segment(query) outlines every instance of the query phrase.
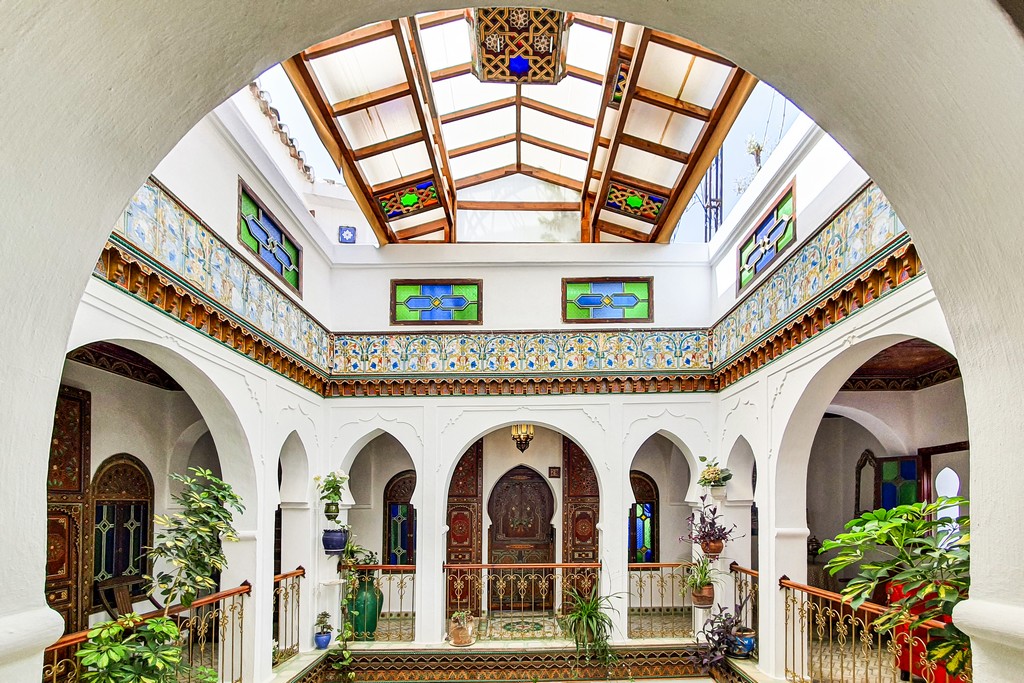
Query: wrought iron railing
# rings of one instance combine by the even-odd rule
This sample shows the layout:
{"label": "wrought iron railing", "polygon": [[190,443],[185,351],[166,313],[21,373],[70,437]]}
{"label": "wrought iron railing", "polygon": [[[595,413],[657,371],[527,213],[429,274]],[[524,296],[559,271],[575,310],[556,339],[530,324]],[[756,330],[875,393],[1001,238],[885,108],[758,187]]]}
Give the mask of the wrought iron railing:
{"label": "wrought iron railing", "polygon": [[273,652],[273,665],[276,666],[299,653],[300,628],[299,624],[300,616],[302,579],[305,575],[305,569],[301,566],[290,572],[275,575],[274,580],[273,621],[273,636],[275,644]]}
{"label": "wrought iron railing", "polygon": [[579,594],[588,595],[599,589],[600,563],[580,563],[570,564],[553,563],[549,564],[448,564],[444,566],[447,597],[447,617],[459,612],[474,616],[476,638],[494,640],[565,639],[560,618],[571,605],[570,589],[575,589]]}
{"label": "wrought iron railing", "polygon": [[802,683],[894,683],[910,680],[927,683],[972,683],[969,671],[955,678],[948,675],[943,664],[929,660],[927,653],[930,631],[944,627],[942,622],[931,620],[913,627],[899,626],[887,632],[880,631],[874,622],[887,608],[873,603],[864,603],[855,610],[838,594],[791,581],[783,577],[779,587],[785,591],[785,672],[787,680]]}
{"label": "wrought iron railing", "polygon": [[415,613],[414,608],[415,586],[415,567],[411,565],[354,565],[341,573],[349,582],[354,594],[352,598],[347,600],[345,613],[352,623],[355,641],[413,641],[415,634]]}
{"label": "wrought iron railing", "polygon": [[[740,625],[755,631],[758,629],[759,610],[759,576],[757,571],[749,568],[743,567],[734,562],[729,567],[733,579],[734,593],[734,606],[739,606],[739,617]],[[750,656],[755,659],[758,654],[757,644],[759,639],[755,638],[753,649]]]}
{"label": "wrought iron railing", "polygon": [[630,638],[688,638],[693,636],[692,608],[686,585],[686,576],[693,563],[630,563],[628,567],[629,575],[629,593],[628,634]]}
{"label": "wrought iron railing", "polygon": [[[183,660],[189,667],[179,678],[180,683],[191,683],[198,680],[192,668],[207,667],[217,671],[219,683],[241,683],[244,657],[244,614],[245,598],[251,591],[250,583],[246,582],[239,587],[197,599],[189,608],[178,605],[169,608],[166,614],[177,622],[180,632],[179,645],[182,649]],[[87,629],[63,637],[44,651],[43,683],[73,683],[81,680],[84,669],[75,654],[88,637]],[[142,615],[144,620],[164,616],[163,609]]]}

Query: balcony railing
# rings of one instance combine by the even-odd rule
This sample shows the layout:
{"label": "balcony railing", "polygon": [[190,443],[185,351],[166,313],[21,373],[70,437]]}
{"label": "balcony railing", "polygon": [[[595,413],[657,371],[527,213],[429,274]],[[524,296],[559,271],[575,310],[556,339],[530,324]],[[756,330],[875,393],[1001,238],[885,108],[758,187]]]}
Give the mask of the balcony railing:
{"label": "balcony railing", "polygon": [[880,632],[874,622],[887,608],[873,603],[865,603],[855,610],[839,594],[783,579],[779,583],[785,594],[785,672],[787,680],[802,683],[890,683],[910,680],[927,683],[971,683],[970,673],[954,678],[947,675],[943,665],[929,660],[926,653],[930,630],[944,627],[942,621],[927,621],[911,629],[901,625],[888,632]]}
{"label": "balcony railing", "polygon": [[629,575],[629,595],[628,634],[630,638],[693,638],[692,608],[685,582],[691,563],[630,563],[628,567]]}
{"label": "balcony railing", "polygon": [[298,654],[300,635],[299,621],[300,615],[302,579],[305,575],[305,569],[300,566],[295,570],[274,576],[273,635],[276,646],[273,652],[273,665],[276,666]]}
{"label": "balcony railing", "polygon": [[[759,580],[757,571],[739,565],[733,561],[730,566],[730,572],[733,579],[734,593],[734,606],[740,606],[739,615],[740,625],[757,631],[758,627]],[[758,654],[757,644],[760,639],[754,638],[754,647],[751,653],[751,658],[757,658]]]}
{"label": "balcony railing", "polygon": [[[182,659],[189,667],[208,667],[217,671],[219,683],[242,683],[244,628],[243,615],[246,597],[251,591],[251,585],[246,581],[241,586],[198,599],[188,608],[179,605],[171,607],[166,613],[178,623],[181,635],[178,644],[182,649]],[[84,670],[75,654],[88,637],[88,629],[63,637],[44,651],[43,683],[61,683],[81,680]],[[185,673],[178,679],[183,683],[191,683],[198,680],[192,673]],[[142,615],[144,620],[163,616],[163,609]]]}
{"label": "balcony railing", "polygon": [[506,640],[564,639],[559,618],[570,604],[569,589],[573,588],[581,594],[589,594],[598,587],[600,563],[553,564],[448,564],[444,565],[447,596],[447,617],[456,612],[466,612],[478,619],[475,630],[477,639]]}
{"label": "balcony railing", "polygon": [[415,567],[411,565],[357,565],[347,570],[347,577],[355,590],[355,597],[349,601],[347,612],[352,621],[357,641],[413,641],[415,633],[415,613],[414,608],[415,586]]}

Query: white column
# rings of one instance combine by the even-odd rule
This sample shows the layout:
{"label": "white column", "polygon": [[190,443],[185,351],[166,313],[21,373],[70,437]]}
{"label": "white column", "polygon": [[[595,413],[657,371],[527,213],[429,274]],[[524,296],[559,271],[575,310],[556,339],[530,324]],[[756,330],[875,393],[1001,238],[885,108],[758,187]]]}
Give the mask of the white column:
{"label": "white column", "polygon": [[[273,589],[272,576],[273,567],[272,563],[273,545],[261,540],[256,531],[238,531],[239,542],[223,544],[228,566],[221,575],[221,590],[233,589],[248,580],[252,589],[248,596],[240,600],[241,611],[240,628],[235,626],[237,611],[226,613],[230,620],[220,656],[227,659],[226,672],[234,671],[236,677],[241,670],[241,681],[262,681],[270,676],[272,662],[271,649]],[[269,558],[261,558],[261,553],[264,546],[269,546]],[[232,603],[229,598],[221,605],[227,610]]]}
{"label": "white column", "polygon": [[300,604],[298,614],[300,651],[307,651],[313,648],[312,636],[315,613],[316,578],[314,552],[314,542],[319,546],[319,539],[314,539],[314,526],[312,506],[307,502],[290,503],[286,502],[281,504],[282,525],[281,552],[281,573],[289,572],[300,566],[306,569],[306,576],[300,580]]}
{"label": "white column", "polygon": [[[427,430],[423,454],[424,472],[419,476],[416,495],[420,500],[417,508],[415,590],[413,605],[415,614],[415,631],[414,642],[418,644],[435,645],[443,643],[445,634],[446,596],[447,591],[443,566],[446,559],[447,507],[448,480],[444,474],[438,476],[430,486],[427,482],[432,478],[428,474],[448,472],[446,468],[449,458],[440,452],[438,435],[435,430]],[[427,425],[432,422],[433,414],[433,410],[428,414]],[[462,457],[459,452],[454,458]]]}

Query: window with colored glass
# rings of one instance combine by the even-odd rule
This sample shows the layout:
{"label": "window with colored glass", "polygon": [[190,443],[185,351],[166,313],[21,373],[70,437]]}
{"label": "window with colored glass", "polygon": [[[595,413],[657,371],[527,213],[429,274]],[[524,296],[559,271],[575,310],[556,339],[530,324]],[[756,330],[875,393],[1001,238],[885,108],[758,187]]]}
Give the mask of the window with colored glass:
{"label": "window with colored glass", "polygon": [[415,565],[415,557],[416,515],[410,500],[416,484],[416,475],[414,470],[406,470],[394,476],[384,488],[384,537],[383,541],[384,554],[383,561],[390,565]]}
{"label": "window with colored glass", "polygon": [[795,188],[791,185],[776,202],[771,210],[765,214],[747,238],[741,243],[738,253],[739,268],[738,289],[742,290],[752,282],[773,263],[780,254],[795,242]]}
{"label": "window with colored glass", "polygon": [[259,256],[262,262],[266,265],[297,293],[301,288],[301,249],[282,226],[281,222],[270,213],[245,183],[240,180],[239,199],[239,239],[246,247]]}
{"label": "window with colored glass", "polygon": [[630,507],[628,536],[629,546],[628,563],[650,563],[659,561],[658,524],[658,489],[653,479],[644,472],[633,470],[630,474],[630,481],[636,502]]}

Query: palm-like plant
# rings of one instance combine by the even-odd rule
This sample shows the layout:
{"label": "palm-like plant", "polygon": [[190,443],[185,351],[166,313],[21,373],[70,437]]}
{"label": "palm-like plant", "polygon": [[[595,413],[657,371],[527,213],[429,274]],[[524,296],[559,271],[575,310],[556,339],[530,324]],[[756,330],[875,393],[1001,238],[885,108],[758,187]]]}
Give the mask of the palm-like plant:
{"label": "palm-like plant", "polygon": [[577,663],[581,661],[592,662],[606,667],[614,664],[617,658],[610,648],[608,640],[614,626],[609,611],[619,612],[611,601],[611,596],[600,596],[595,585],[589,592],[583,593],[574,586],[569,586],[566,591],[570,610],[562,619],[562,628],[573,637],[576,649]]}

